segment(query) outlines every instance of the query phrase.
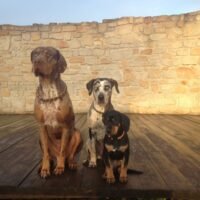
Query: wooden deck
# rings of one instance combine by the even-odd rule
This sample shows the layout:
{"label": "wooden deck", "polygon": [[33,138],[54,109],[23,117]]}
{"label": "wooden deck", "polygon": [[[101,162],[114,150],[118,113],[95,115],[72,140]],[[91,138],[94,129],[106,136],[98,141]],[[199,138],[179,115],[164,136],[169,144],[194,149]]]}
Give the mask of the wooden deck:
{"label": "wooden deck", "polygon": [[[174,199],[178,198],[185,199],[200,199],[200,116],[176,115],[143,115],[131,114],[131,129],[129,133],[131,144],[131,155],[130,168],[141,170],[145,173],[141,175],[128,175],[128,184],[124,185],[118,183],[111,185],[106,184],[101,177],[103,171],[102,167],[95,169],[88,169],[82,165],[82,161],[86,156],[85,148],[80,152],[79,167],[76,172],[67,170],[63,175],[58,177],[53,175],[49,178],[45,180],[40,178],[37,173],[39,163],[41,158],[41,154],[38,141],[39,137],[37,124],[32,115],[0,115],[0,198],[21,198],[70,198],[74,197],[95,198],[115,197],[140,198],[161,198]],[[86,119],[86,114],[77,114],[76,119],[77,126],[81,131],[85,140],[87,134]]]}

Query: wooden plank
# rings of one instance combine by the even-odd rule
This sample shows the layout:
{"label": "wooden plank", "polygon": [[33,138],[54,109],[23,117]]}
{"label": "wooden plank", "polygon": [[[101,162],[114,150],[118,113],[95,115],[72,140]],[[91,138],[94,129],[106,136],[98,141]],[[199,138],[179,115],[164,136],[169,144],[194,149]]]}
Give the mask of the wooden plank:
{"label": "wooden plank", "polygon": [[33,117],[34,116],[28,116],[27,118],[27,116],[22,120],[14,122],[7,127],[8,126],[4,127],[1,127],[0,130],[0,139],[2,140],[4,138],[8,138],[9,136],[14,137],[12,136],[13,134],[15,138],[15,133],[19,131],[23,131],[29,124],[34,126],[35,124],[36,126],[36,123]]}
{"label": "wooden plank", "polygon": [[[175,187],[178,189],[192,188],[192,187],[187,181],[184,176],[180,173],[174,164],[167,159],[167,158],[153,142],[147,137],[147,133],[149,133],[150,132],[148,128],[144,125],[138,116],[137,117],[135,116],[136,117],[131,117],[132,121],[132,127],[134,131],[133,132],[140,140],[139,144],[141,144],[141,148],[143,148],[151,162],[152,168],[160,175],[156,175],[161,177],[164,182],[163,187],[167,190],[171,190]],[[158,183],[159,185],[159,181],[155,181],[155,187],[159,188],[161,186],[157,186]],[[149,179],[151,180],[153,176],[150,176]],[[147,179],[148,181],[148,176]]]}
{"label": "wooden plank", "polygon": [[40,157],[38,151],[37,146],[40,147],[36,144],[38,144],[38,138],[35,133],[34,137],[30,137],[26,139],[25,139],[18,143],[12,148],[10,148],[6,151],[5,152],[0,154],[1,165],[0,172],[0,177],[1,177],[0,181],[0,185],[3,185],[16,186],[21,183],[21,182],[30,172],[38,161],[39,157]]}
{"label": "wooden plank", "polygon": [[[146,132],[146,134],[150,139],[161,151],[166,157],[169,161],[175,164],[179,172],[184,176],[188,183],[192,184],[194,186],[191,188],[198,188],[199,186],[199,176],[200,172],[199,169],[199,165],[197,165],[198,160],[196,160],[196,156],[196,155],[192,157],[195,158],[195,159],[191,159],[191,157],[194,153],[183,144],[175,138],[172,139],[172,137],[168,135],[165,131],[162,130],[163,124],[161,127],[161,124],[156,120],[152,120],[150,116],[148,117],[143,115],[139,117],[140,121],[147,127],[149,131]],[[185,187],[186,190],[191,187]],[[177,191],[178,185],[175,187]]]}
{"label": "wooden plank", "polygon": [[191,115],[177,115],[178,118],[184,118],[190,121],[194,122],[198,124],[200,124],[200,115],[195,115],[197,116]]}
{"label": "wooden plank", "polygon": [[[144,174],[139,176],[133,175],[128,176],[128,183],[124,185],[117,183],[113,185],[106,184],[102,178],[103,168],[91,169],[87,168],[82,165],[82,161],[86,156],[85,146],[80,154],[79,167],[76,172],[66,171],[64,175],[59,177],[53,176],[46,180],[42,179],[36,174],[41,157],[41,152],[38,143],[39,136],[37,126],[33,117],[28,120],[20,120],[16,123],[13,117],[12,125],[8,127],[8,139],[3,137],[0,141],[3,140],[2,145],[6,143],[8,148],[0,154],[0,198],[10,197],[13,198],[67,198],[81,197],[84,198],[107,198],[105,197],[120,198],[124,197],[129,198],[180,198],[194,199],[199,197],[200,191],[197,190],[199,177],[196,170],[198,169],[198,160],[196,156],[188,158],[188,151],[193,154],[194,151],[188,143],[184,141],[188,137],[187,132],[196,122],[185,119],[187,127],[181,127],[181,125],[175,126],[175,123],[182,121],[181,117],[178,118],[171,116],[165,121],[165,116],[135,115],[130,115],[131,121],[131,129],[129,133],[131,146],[131,155],[129,167],[144,171]],[[83,135],[84,142],[88,136],[88,131],[85,114],[76,115],[76,124]],[[197,133],[196,126],[192,131],[194,137]],[[0,122],[6,123],[0,115]],[[178,142],[178,147],[173,147]],[[175,136],[178,131],[179,137]],[[197,140],[194,145],[198,145]],[[15,140],[16,143],[10,142]]]}
{"label": "wooden plank", "polygon": [[4,115],[0,115],[0,127],[5,126],[9,124],[15,123],[17,121],[22,121],[20,120],[24,119],[24,115],[12,115],[6,114]]}
{"label": "wooden plank", "polygon": [[12,116],[10,120],[9,117],[4,124],[1,124],[0,129],[1,131],[6,130],[11,127],[13,128],[17,128],[22,125],[24,125],[24,121],[31,122],[33,121],[34,117],[31,115],[16,115],[16,117],[15,115],[13,119]]}
{"label": "wooden plank", "polygon": [[168,134],[175,138],[176,138],[179,140],[191,149],[198,154],[200,153],[200,139],[199,135],[200,129],[200,125],[199,127],[195,124],[193,124],[189,121],[184,121],[175,116],[168,115],[167,117],[164,115],[153,115],[152,114],[151,119],[157,120],[164,125],[162,125],[162,128],[166,130]]}

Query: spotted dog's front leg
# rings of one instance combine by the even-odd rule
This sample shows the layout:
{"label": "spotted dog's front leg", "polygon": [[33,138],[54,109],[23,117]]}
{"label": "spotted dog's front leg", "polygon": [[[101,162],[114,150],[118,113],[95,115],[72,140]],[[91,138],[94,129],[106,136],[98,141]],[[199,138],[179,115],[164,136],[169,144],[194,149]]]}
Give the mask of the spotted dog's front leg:
{"label": "spotted dog's front leg", "polygon": [[65,166],[66,152],[66,147],[68,143],[69,138],[69,134],[70,130],[66,128],[63,128],[62,133],[61,142],[61,146],[59,155],[57,157],[57,164],[55,169],[54,172],[57,175],[61,175],[64,171]]}
{"label": "spotted dog's front leg", "polygon": [[87,148],[89,155],[89,157],[88,162],[89,160],[88,167],[94,168],[95,166],[96,168],[97,163],[96,165],[97,160],[96,153],[96,140],[95,133],[94,131],[93,133],[91,128],[89,128],[89,139],[87,141]]}

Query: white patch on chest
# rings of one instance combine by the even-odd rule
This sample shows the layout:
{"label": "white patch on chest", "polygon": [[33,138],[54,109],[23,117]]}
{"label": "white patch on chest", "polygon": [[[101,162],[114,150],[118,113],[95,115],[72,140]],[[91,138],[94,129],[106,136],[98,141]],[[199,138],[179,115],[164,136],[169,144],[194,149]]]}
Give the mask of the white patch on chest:
{"label": "white patch on chest", "polygon": [[99,140],[104,138],[105,133],[105,129],[104,125],[102,121],[102,114],[98,113],[94,110],[92,108],[91,113],[91,114],[92,115],[88,116],[88,127],[92,129],[92,132],[95,132],[96,134],[97,139]]}
{"label": "white patch on chest", "polygon": [[[41,101],[41,110],[43,111],[44,119],[44,124],[55,128],[56,127],[59,125],[56,117],[60,103],[60,99],[56,99],[58,100],[48,101]],[[40,92],[40,96],[41,96],[43,100],[53,99],[59,96],[58,91],[55,84],[46,83],[48,84],[43,83]]]}
{"label": "white patch on chest", "polygon": [[51,102],[49,102],[41,103],[41,110],[43,111],[44,119],[44,124],[55,128],[56,126],[57,128],[59,124],[57,120],[56,115],[58,111],[59,103],[60,103],[59,100],[60,102],[59,98],[58,100]]}

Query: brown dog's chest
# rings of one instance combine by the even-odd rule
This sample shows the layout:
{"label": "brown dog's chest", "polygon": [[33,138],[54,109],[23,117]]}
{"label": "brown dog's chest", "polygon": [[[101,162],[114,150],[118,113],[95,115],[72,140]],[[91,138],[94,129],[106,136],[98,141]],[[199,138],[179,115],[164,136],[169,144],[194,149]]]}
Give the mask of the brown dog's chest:
{"label": "brown dog's chest", "polygon": [[57,128],[64,126],[70,126],[74,119],[73,111],[71,101],[69,97],[65,83],[60,81],[57,85],[44,82],[42,82],[40,86],[38,88],[36,96],[35,109],[35,113],[37,120],[44,124],[46,126]]}
{"label": "brown dog's chest", "polygon": [[43,114],[44,124],[45,125],[54,127],[58,127],[59,126],[58,117],[57,117],[59,114],[60,110],[59,109],[60,101],[59,99],[53,102],[49,102],[41,103],[40,107]]}

